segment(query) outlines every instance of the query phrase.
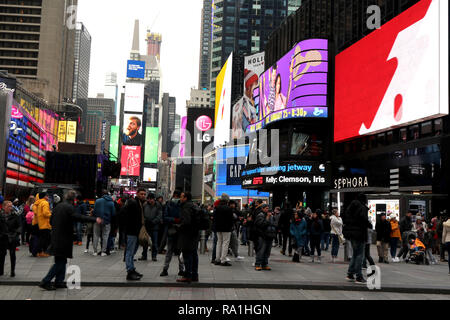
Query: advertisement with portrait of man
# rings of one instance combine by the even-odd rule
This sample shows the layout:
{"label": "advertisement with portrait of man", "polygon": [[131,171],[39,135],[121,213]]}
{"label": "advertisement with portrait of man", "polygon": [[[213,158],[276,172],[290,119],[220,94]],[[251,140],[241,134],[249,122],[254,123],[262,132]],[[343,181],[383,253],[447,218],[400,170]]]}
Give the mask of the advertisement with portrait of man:
{"label": "advertisement with portrait of man", "polygon": [[122,141],[123,141],[123,145],[130,146],[142,146],[143,139],[142,136],[142,114],[125,114],[124,117]]}

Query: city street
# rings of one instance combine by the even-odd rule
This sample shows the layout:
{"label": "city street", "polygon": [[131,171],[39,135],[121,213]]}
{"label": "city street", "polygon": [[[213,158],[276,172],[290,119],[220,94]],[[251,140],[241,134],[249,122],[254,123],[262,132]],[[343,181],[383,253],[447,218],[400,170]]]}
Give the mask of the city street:
{"label": "city street", "polygon": [[[74,246],[74,259],[69,261],[69,265],[79,265],[81,269],[82,290],[61,290],[57,292],[44,292],[35,285],[45,276],[54,258],[31,258],[26,247],[22,246],[18,252],[18,259],[15,279],[10,278],[8,273],[0,279],[0,299],[133,299],[137,297],[144,299],[278,299],[418,299],[450,299],[450,280],[447,263],[429,266],[400,263],[381,264],[381,292],[370,292],[366,286],[349,283],[345,280],[347,264],[342,262],[344,250],[341,246],[339,261],[333,265],[328,252],[323,252],[323,260],[321,264],[311,263],[309,257],[304,257],[301,264],[292,263],[290,257],[280,255],[280,248],[273,248],[270,264],[273,270],[258,272],[252,267],[253,259],[247,255],[248,247],[240,246],[240,253],[246,260],[237,262],[230,256],[232,267],[213,266],[210,262],[210,252],[205,255],[199,255],[200,263],[199,269],[200,283],[188,285],[176,283],[177,263],[172,259],[168,277],[160,277],[164,255],[158,255],[158,261],[135,262],[137,270],[145,275],[140,282],[126,282],[125,277],[125,266],[122,261],[123,251],[104,257],[97,257],[84,253],[84,247]],[[372,245],[372,256],[376,258],[376,247]],[[8,259],[4,270],[9,271]],[[141,247],[135,257],[140,257]],[[115,290],[108,290],[111,286]]]}

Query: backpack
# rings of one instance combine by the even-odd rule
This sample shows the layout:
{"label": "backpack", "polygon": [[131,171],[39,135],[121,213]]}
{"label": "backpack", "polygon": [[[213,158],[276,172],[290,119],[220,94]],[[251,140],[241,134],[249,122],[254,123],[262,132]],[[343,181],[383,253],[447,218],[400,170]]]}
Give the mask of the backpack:
{"label": "backpack", "polygon": [[196,229],[203,231],[204,230],[208,230],[209,228],[210,221],[209,214],[205,211],[207,210],[203,210],[196,205],[194,205],[192,209],[193,209],[193,216],[192,221]]}

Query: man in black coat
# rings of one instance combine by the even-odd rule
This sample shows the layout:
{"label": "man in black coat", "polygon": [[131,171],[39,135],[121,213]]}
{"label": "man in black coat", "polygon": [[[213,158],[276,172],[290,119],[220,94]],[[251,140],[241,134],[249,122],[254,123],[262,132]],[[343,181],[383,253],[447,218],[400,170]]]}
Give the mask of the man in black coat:
{"label": "man in black coat", "polygon": [[177,279],[177,282],[199,282],[198,269],[198,251],[197,253],[199,238],[199,231],[193,220],[193,217],[196,212],[196,208],[192,200],[192,196],[190,192],[183,192],[180,199],[181,205],[181,218],[178,239],[178,248],[182,251],[185,268],[184,277]]}
{"label": "man in black coat", "polygon": [[11,267],[11,272],[10,276],[15,278],[16,252],[16,248],[20,243],[19,237],[20,233],[21,223],[21,219],[13,209],[13,203],[10,201],[6,201],[3,203],[3,207],[0,213],[0,276],[4,275],[4,268],[5,258],[8,250],[9,251]]}
{"label": "man in black coat", "polygon": [[[54,290],[57,288],[68,288],[64,282],[67,260],[73,258],[73,226],[75,222],[95,222],[99,224],[102,223],[102,219],[83,215],[76,211],[74,204],[76,196],[76,191],[70,189],[65,196],[65,201],[54,208],[53,215],[53,219],[51,237],[51,242],[49,250],[49,253],[54,256],[55,262],[44,279],[40,283],[39,287],[46,290]],[[54,286],[50,283],[55,277],[55,284]]]}
{"label": "man in black coat", "polygon": [[127,276],[127,280],[135,281],[142,279],[142,274],[137,272],[134,266],[134,258],[139,246],[138,239],[140,231],[143,225],[144,213],[144,207],[146,200],[146,190],[143,188],[138,188],[136,199],[131,199],[127,201],[123,212],[125,215],[124,220],[125,230],[127,237],[127,241],[125,257]]}
{"label": "man in black coat", "polygon": [[217,233],[218,240],[217,245],[217,254],[216,265],[227,266],[232,266],[227,260],[227,255],[230,242],[234,219],[233,218],[233,211],[228,204],[229,200],[229,196],[226,194],[222,194],[221,200],[218,206],[214,212],[215,229]]}
{"label": "man in black coat", "polygon": [[388,249],[391,237],[391,226],[390,222],[386,218],[386,214],[382,213],[377,219],[376,225],[375,229],[377,234],[377,250],[379,258],[379,263],[383,262],[388,264]]}
{"label": "man in black coat", "polygon": [[408,233],[411,231],[413,226],[411,217],[413,212],[409,212],[400,220],[399,225],[400,230],[402,237],[402,246],[400,251],[397,255],[398,258],[402,257],[403,260],[405,260],[408,252],[409,252],[408,245],[408,241],[407,236],[408,238]]}
{"label": "man in black coat", "polygon": [[347,281],[355,281],[354,275],[356,274],[356,283],[363,284],[366,282],[362,274],[362,266],[365,244],[367,240],[367,230],[369,226],[367,201],[367,197],[362,193],[357,195],[357,199],[351,202],[343,217],[343,221],[344,225],[343,232],[345,238],[350,241],[353,249],[353,254],[349,266],[347,274]]}
{"label": "man in black coat", "polygon": [[256,232],[258,236],[258,248],[256,256],[255,266],[255,270],[258,271],[265,270],[270,271],[271,269],[268,265],[273,241],[276,236],[276,227],[275,222],[272,214],[269,210],[269,206],[266,204],[261,205],[261,211],[256,218],[255,221]]}
{"label": "man in black coat", "polygon": [[[158,245],[158,238],[159,228],[162,222],[162,209],[161,205],[157,202],[153,193],[149,193],[147,197],[147,202],[144,207],[144,211],[145,225],[147,232],[150,236],[152,241],[152,261],[157,261]],[[143,261],[147,261],[148,246],[143,246],[142,256],[137,260]]]}

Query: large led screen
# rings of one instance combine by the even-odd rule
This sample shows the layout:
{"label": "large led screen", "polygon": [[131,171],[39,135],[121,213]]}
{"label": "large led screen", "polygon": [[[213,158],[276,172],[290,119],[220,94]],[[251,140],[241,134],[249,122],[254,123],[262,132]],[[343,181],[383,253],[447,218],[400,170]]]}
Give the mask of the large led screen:
{"label": "large led screen", "polygon": [[336,142],[363,135],[372,134],[403,125],[449,114],[449,96],[448,0],[422,0],[418,3],[336,56],[335,107],[335,134],[334,138]]}
{"label": "large led screen", "polygon": [[158,169],[150,168],[144,168],[143,177],[144,177],[143,180],[145,182],[155,182],[157,181],[157,177]]}
{"label": "large led screen", "polygon": [[145,77],[145,62],[143,61],[128,60],[127,63],[127,77],[129,78],[133,78],[144,79]]}
{"label": "large led screen", "polygon": [[141,147],[137,146],[122,146],[121,159],[121,176],[140,176],[141,151]]}
{"label": "large led screen", "polygon": [[263,128],[270,123],[277,121],[294,118],[324,118],[328,117],[327,99],[328,69],[328,40],[322,39],[309,39],[299,43],[274,65],[261,75],[259,83],[260,87],[260,94],[259,99],[260,105],[258,117],[260,121],[247,127],[247,132],[252,132]]}
{"label": "large led screen", "polygon": [[231,97],[232,75],[232,70],[233,54],[230,54],[230,56],[224,65],[216,80],[215,114],[214,148],[225,144],[230,140],[230,132],[231,126],[230,122],[231,118]]}
{"label": "large led screen", "polygon": [[158,160],[159,135],[159,129],[156,127],[147,127],[146,130],[145,150],[144,153],[144,163],[147,163],[156,164]]}
{"label": "large led screen", "polygon": [[124,103],[124,112],[133,112],[142,113],[144,105],[144,91],[145,83],[127,83],[125,88]]}
{"label": "large led screen", "polygon": [[113,161],[117,160],[118,159],[119,141],[119,126],[111,126],[110,131],[110,146],[109,150],[110,154],[110,160]]}
{"label": "large led screen", "polygon": [[142,114],[124,114],[124,121],[122,127],[123,128],[122,141],[123,145],[132,146],[142,146],[142,134],[143,130],[142,125],[143,125],[142,118]]}

